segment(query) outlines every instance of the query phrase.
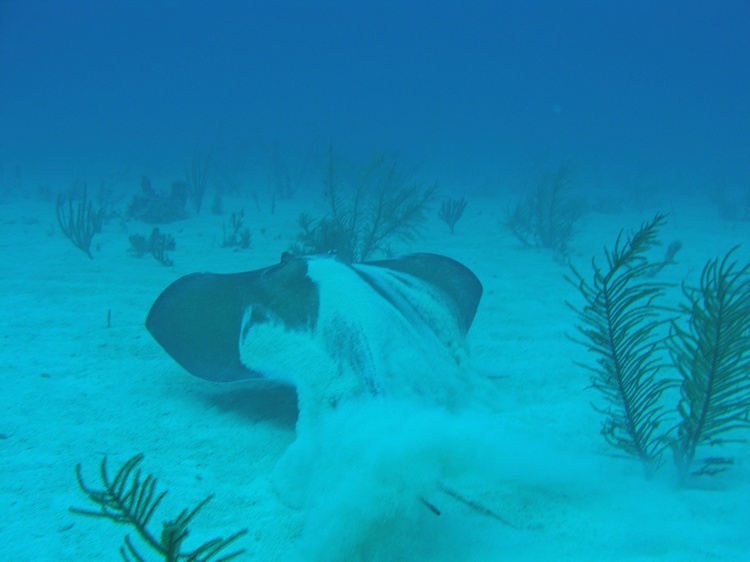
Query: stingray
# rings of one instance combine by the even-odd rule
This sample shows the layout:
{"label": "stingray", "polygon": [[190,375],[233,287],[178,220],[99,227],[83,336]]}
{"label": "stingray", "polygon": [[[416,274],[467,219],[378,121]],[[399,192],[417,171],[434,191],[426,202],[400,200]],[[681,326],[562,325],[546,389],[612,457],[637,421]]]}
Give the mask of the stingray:
{"label": "stingray", "polygon": [[[146,320],[147,329],[170,356],[192,375],[215,382],[268,380],[295,386],[298,403],[297,438],[272,471],[273,488],[287,505],[317,512],[322,481],[330,493],[341,498],[340,483],[348,491],[353,482],[377,482],[379,499],[389,492],[403,497],[404,487],[412,492],[404,500],[393,498],[394,505],[421,505],[434,515],[442,513],[431,497],[445,495],[483,515],[498,518],[490,509],[462,495],[441,477],[454,469],[472,435],[460,439],[457,450],[455,436],[443,447],[443,434],[436,438],[422,413],[435,412],[426,406],[452,407],[472,403],[474,393],[484,396],[486,389],[468,367],[466,339],[483,292],[478,278],[463,264],[442,255],[422,253],[363,263],[348,264],[331,255],[295,256],[284,254],[278,265],[247,272],[230,274],[194,273],[176,280],[156,299]],[[342,460],[343,472],[320,463],[320,458]]]}
{"label": "stingray", "polygon": [[228,382],[252,379],[268,379],[296,386],[301,415],[304,407],[335,406],[340,400],[354,396],[421,396],[440,403],[448,403],[458,390],[466,355],[465,340],[482,294],[482,284],[467,267],[446,256],[421,253],[349,265],[332,255],[300,256],[285,254],[276,266],[235,274],[195,273],[182,277],[167,287],[154,303],[146,320],[147,329],[168,354],[190,374],[211,381]]}

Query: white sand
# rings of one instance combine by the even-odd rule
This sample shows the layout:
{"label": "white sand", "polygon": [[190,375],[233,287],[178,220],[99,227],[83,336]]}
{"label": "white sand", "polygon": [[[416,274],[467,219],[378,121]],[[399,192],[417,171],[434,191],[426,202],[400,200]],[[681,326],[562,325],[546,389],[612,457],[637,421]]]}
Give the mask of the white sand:
{"label": "white sand", "polygon": [[[68,506],[91,507],[75,482],[74,467],[80,462],[89,485],[98,487],[98,463],[107,454],[112,472],[135,453],[145,453],[144,469],[156,475],[169,494],[153,521],[155,533],[159,524],[214,492],[215,498],[194,521],[188,546],[246,527],[250,531],[237,544],[247,549],[244,559],[282,561],[341,557],[344,541],[369,541],[361,560],[595,560],[747,560],[750,544],[750,447],[737,449],[737,463],[729,472],[688,489],[676,486],[670,459],[653,481],[646,481],[636,460],[616,458],[599,434],[601,418],[589,405],[599,397],[587,388],[589,374],[574,361],[591,362],[592,356],[565,336],[574,333],[576,318],[564,301],[578,302],[578,293],[563,278],[568,269],[545,251],[524,248],[498,223],[509,202],[472,198],[454,236],[434,217],[418,241],[399,250],[440,252],[462,261],[476,273],[486,289],[469,338],[475,368],[483,375],[497,376],[497,411],[481,425],[462,415],[452,418],[433,412],[420,420],[436,420],[427,427],[404,413],[403,433],[435,441],[435,430],[446,432],[446,444],[475,428],[487,428],[476,440],[497,445],[481,455],[457,460],[476,463],[473,480],[456,475],[462,494],[478,500],[518,528],[513,528],[481,515],[437,492],[427,498],[444,512],[438,517],[424,507],[400,526],[367,517],[387,509],[372,502],[402,500],[412,509],[414,497],[381,498],[371,482],[358,483],[357,477],[387,461],[390,450],[374,454],[357,427],[342,437],[343,457],[363,460],[363,466],[333,466],[326,481],[326,462],[336,462],[338,441],[328,438],[310,473],[320,480],[322,497],[297,509],[282,501],[273,485],[272,470],[294,439],[295,396],[282,388],[211,384],[191,377],[167,356],[146,331],[143,322],[153,300],[175,278],[193,271],[242,271],[273,265],[296,233],[295,216],[307,206],[300,200],[280,203],[275,215],[257,213],[253,202],[225,201],[227,212],[244,205],[253,237],[252,249],[240,253],[218,247],[222,218],[207,214],[161,228],[176,237],[175,267],[165,268],[149,257],[134,259],[127,254],[127,235],[115,220],[95,240],[92,261],[60,234],[55,223],[54,203],[7,199],[0,204],[2,314],[0,418],[0,540],[3,560],[120,560],[117,550],[129,528],[68,513]],[[750,224],[731,224],[714,219],[713,208],[651,209],[638,214],[588,215],[574,244],[573,262],[587,273],[591,256],[612,245],[620,228],[634,228],[660,210],[673,212],[661,239],[683,241],[678,264],[663,273],[667,280],[696,279],[706,261],[749,239]],[[393,462],[407,462],[410,451],[394,450]],[[744,247],[736,256],[743,264],[750,260],[750,248]],[[129,223],[127,228],[148,234],[148,226]],[[338,481],[351,487],[350,505]],[[414,543],[432,536],[433,548]],[[384,420],[375,419],[371,428],[375,432]]]}

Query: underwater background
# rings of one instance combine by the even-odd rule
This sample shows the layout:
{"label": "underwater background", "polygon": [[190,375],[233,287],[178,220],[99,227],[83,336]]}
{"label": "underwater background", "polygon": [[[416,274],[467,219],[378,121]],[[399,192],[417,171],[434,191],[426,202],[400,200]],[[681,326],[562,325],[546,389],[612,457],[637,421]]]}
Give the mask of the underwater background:
{"label": "underwater background", "polygon": [[749,71],[747,2],[386,2],[2,2],[2,146],[5,184],[12,183],[13,166],[87,175],[90,169],[154,166],[168,170],[200,143],[239,159],[255,142],[276,143],[287,159],[332,141],[351,157],[368,159],[382,150],[395,150],[430,177],[451,174],[443,183],[490,194],[500,186],[515,185],[534,169],[572,156],[592,189],[622,190],[651,181],[667,191],[707,190],[718,182],[733,184],[747,179]]}
{"label": "underwater background", "polygon": [[[149,527],[158,536],[161,523],[215,494],[191,523],[187,547],[247,529],[223,554],[243,549],[237,560],[745,560],[750,547],[750,455],[746,417],[717,456],[733,459],[729,470],[681,482],[668,449],[661,467],[647,479],[640,462],[602,439],[607,407],[590,383],[596,357],[577,341],[582,300],[570,266],[586,277],[607,263],[602,250],[661,213],[667,216],[649,258],[658,264],[670,243],[680,243],[656,278],[667,284],[663,303],[676,308],[685,299],[680,285],[698,286],[705,263],[727,255],[741,267],[750,262],[750,7],[747,1],[413,1],[0,1],[0,295],[3,313],[0,323],[0,537],[8,560],[120,560],[124,534],[138,535],[133,527],[69,512],[69,507],[95,510],[75,479],[78,462],[86,485],[98,488],[100,460],[107,456],[110,473],[141,452],[143,468],[167,494]],[[153,340],[143,324],[153,301],[174,279],[197,271],[240,272],[276,265],[282,252],[314,253],[336,249],[316,238],[332,208],[333,185],[346,206],[354,194],[409,197],[419,211],[363,259],[427,251],[450,256],[472,269],[485,290],[467,340],[471,374],[489,389],[474,403],[449,411],[416,401],[379,400],[339,408],[303,438],[295,433],[299,413],[293,388],[247,383],[226,386],[189,377]],[[680,389],[675,386],[662,398],[670,423],[676,423]]]}

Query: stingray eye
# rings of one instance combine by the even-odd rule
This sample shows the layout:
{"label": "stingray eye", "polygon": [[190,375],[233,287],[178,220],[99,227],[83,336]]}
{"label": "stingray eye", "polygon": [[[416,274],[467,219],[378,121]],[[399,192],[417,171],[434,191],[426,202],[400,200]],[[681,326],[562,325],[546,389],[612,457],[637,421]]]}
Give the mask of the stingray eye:
{"label": "stingray eye", "polygon": [[253,307],[252,312],[250,318],[250,324],[258,324],[268,322],[269,318],[268,310],[263,307]]}
{"label": "stingray eye", "polygon": [[249,331],[254,324],[262,324],[268,320],[268,316],[261,307],[253,306],[246,310],[241,323],[240,337],[240,341],[244,341],[247,337]]}
{"label": "stingray eye", "polygon": [[263,278],[272,278],[277,275],[290,265],[295,263],[299,259],[291,253],[286,251],[281,254],[281,258],[279,263],[262,271],[261,276]]}

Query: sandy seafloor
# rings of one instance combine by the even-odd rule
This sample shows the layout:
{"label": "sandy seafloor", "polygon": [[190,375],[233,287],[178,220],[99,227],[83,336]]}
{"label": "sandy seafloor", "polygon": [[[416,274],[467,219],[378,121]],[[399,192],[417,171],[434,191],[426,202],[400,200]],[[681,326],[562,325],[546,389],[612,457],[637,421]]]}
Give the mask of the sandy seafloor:
{"label": "sandy seafloor", "polygon": [[[433,214],[416,242],[396,244],[396,250],[440,252],[464,262],[484,284],[484,295],[468,339],[476,377],[486,377],[495,388],[493,412],[475,427],[463,413],[456,414],[458,436],[475,428],[487,450],[471,451],[454,488],[505,518],[507,526],[437,492],[427,498],[443,512],[439,517],[413,499],[389,497],[399,485],[378,482],[379,470],[418,479],[423,465],[398,466],[408,455],[388,459],[388,436],[368,435],[379,423],[343,426],[340,437],[354,459],[367,454],[370,443],[384,450],[371,475],[367,464],[332,468],[333,478],[308,507],[291,507],[277,494],[270,474],[295,437],[295,394],[283,388],[249,384],[223,385],[192,378],[167,356],[145,329],[144,320],[152,302],[176,277],[195,271],[233,272],[274,265],[297,232],[296,215],[309,206],[300,198],[280,202],[274,214],[258,212],[251,201],[224,200],[225,216],[201,215],[161,227],[177,239],[173,268],[164,267],[149,257],[138,259],[129,256],[127,233],[116,218],[94,240],[93,261],[71,245],[55,225],[54,201],[4,199],[0,205],[2,329],[0,355],[0,542],[4,561],[116,560],[127,527],[70,514],[68,506],[91,507],[75,483],[74,466],[80,462],[90,485],[98,485],[98,465],[105,454],[113,470],[134,454],[144,452],[143,470],[154,474],[169,493],[153,521],[154,527],[212,493],[216,497],[194,521],[187,546],[246,527],[250,532],[237,543],[247,550],[243,558],[267,561],[310,560],[747,560],[750,549],[750,449],[746,444],[735,449],[737,463],[728,473],[684,487],[676,485],[670,458],[655,478],[647,482],[637,461],[617,457],[599,434],[601,416],[591,406],[599,397],[587,387],[590,374],[575,361],[590,363],[594,358],[566,336],[574,334],[576,318],[564,301],[580,302],[576,290],[563,279],[568,270],[546,251],[524,248],[500,223],[509,201],[472,197],[454,236]],[[661,239],[683,241],[677,264],[662,272],[664,281],[696,281],[705,262],[748,240],[750,224],[720,221],[712,207],[684,201],[675,205],[610,215],[589,213],[573,243],[572,262],[587,273],[591,257],[612,246],[619,229],[632,229],[658,212],[672,213]],[[242,253],[219,247],[222,224],[230,211],[244,206],[253,238],[252,248]],[[148,225],[128,222],[128,232],[149,233]],[[736,254],[743,264],[750,259],[747,245]],[[324,438],[328,447],[338,446],[335,435]],[[444,418],[440,430],[450,429],[451,417]],[[336,456],[328,449],[321,462]]]}

